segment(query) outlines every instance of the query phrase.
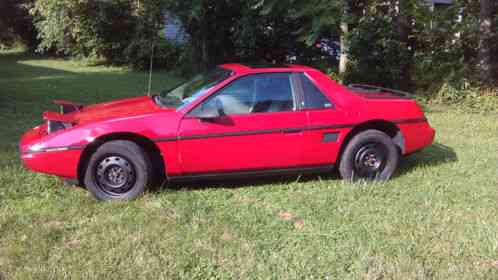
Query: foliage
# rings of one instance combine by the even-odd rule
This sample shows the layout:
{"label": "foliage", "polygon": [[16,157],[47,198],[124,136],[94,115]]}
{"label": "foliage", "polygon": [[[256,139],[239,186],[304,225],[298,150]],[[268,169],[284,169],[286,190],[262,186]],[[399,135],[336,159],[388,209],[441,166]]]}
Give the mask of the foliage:
{"label": "foliage", "polygon": [[122,50],[130,39],[133,33],[129,32],[122,32],[125,30],[133,30],[134,23],[129,2],[113,1],[99,1],[85,0],[81,1],[65,0],[37,0],[31,10],[31,12],[35,18],[35,25],[38,29],[41,40],[38,50],[42,52],[54,50],[57,53],[70,56],[83,57],[96,57],[103,56],[117,50]]}
{"label": "foliage", "polygon": [[407,46],[398,40],[398,34],[392,28],[392,22],[390,17],[367,17],[361,19],[355,29],[350,33],[348,38],[350,49],[349,55],[350,61],[345,77],[345,83],[351,83],[368,81],[370,83],[389,87],[400,88],[402,69],[409,63],[410,55]]}
{"label": "foliage", "polygon": [[237,1],[222,0],[218,1],[200,0],[174,1],[170,0],[166,1],[165,8],[174,14],[179,18],[191,39],[190,42],[190,48],[185,49],[193,52],[190,54],[200,67],[204,69],[228,59],[233,56],[233,42],[231,39],[232,29],[240,15],[241,0]]}
{"label": "foliage", "polygon": [[429,95],[419,95],[422,103],[434,105],[450,105],[459,111],[473,112],[486,114],[487,113],[494,113],[498,112],[498,92],[490,90],[483,90],[475,86],[471,86],[468,82],[464,82],[458,87],[451,83],[444,83],[437,92]]}
{"label": "foliage", "polygon": [[154,68],[160,68],[173,69],[179,65],[182,55],[182,47],[160,37],[156,39],[153,43],[148,39],[143,37],[138,39],[134,39],[127,47],[124,52],[126,62],[136,69],[144,69],[150,67],[151,55],[153,59],[152,63]]}
{"label": "foliage", "polygon": [[36,46],[37,42],[35,29],[32,23],[32,19],[27,10],[26,7],[32,3],[32,0],[2,0],[0,3],[0,48],[5,47],[15,47],[16,43],[21,43],[30,50],[33,50]]}
{"label": "foliage", "polygon": [[[24,23],[33,20],[40,40],[38,47],[40,52],[65,56],[103,59],[115,64],[128,64],[135,68],[148,68],[152,46],[156,52],[154,64],[159,67],[173,68],[180,66],[186,72],[209,68],[216,64],[232,61],[253,62],[288,62],[306,64],[328,71],[341,68],[341,79],[347,82],[359,82],[377,84],[421,92],[437,92],[447,82],[458,89],[458,81],[464,79],[474,86],[480,86],[479,60],[481,31],[479,27],[479,17],[482,10],[478,0],[455,0],[452,6],[431,8],[426,1],[414,0],[388,0],[384,1],[362,0],[312,0],[308,1],[292,0],[181,0],[24,0],[20,1],[7,0],[0,2],[0,28],[8,31],[0,33],[0,37],[11,39],[13,34],[30,32],[18,32],[20,23],[12,23],[12,13]],[[161,35],[165,12],[175,15],[181,22],[190,39],[186,44],[180,47],[167,42]],[[344,43],[341,61],[348,62],[346,74],[338,64],[337,58],[315,47],[325,40]],[[488,37],[497,39],[490,55],[498,76],[498,33],[495,29]],[[25,11],[22,7],[30,7],[31,16],[16,16]],[[498,14],[494,27],[498,26]]]}
{"label": "foliage", "polygon": [[[35,24],[41,40],[38,50],[42,52],[53,51],[64,56],[105,58],[112,63],[125,63],[140,67],[149,64],[145,62],[145,56],[150,57],[150,47],[153,43],[158,42],[158,35],[162,25],[162,0],[152,0],[143,2],[118,0],[103,1],[85,0],[78,1],[70,0],[36,0],[30,11],[35,18]],[[172,48],[159,53],[158,60],[163,62],[175,48]]]}
{"label": "foliage", "polygon": [[[50,101],[57,98],[92,103],[136,95],[145,89],[145,74],[116,68],[82,66],[73,61],[54,59],[37,59],[0,54],[0,121],[6,125],[0,132],[0,272],[5,279],[261,279],[327,279],[498,279],[497,256],[498,209],[496,204],[498,127],[495,114],[473,114],[443,107],[429,114],[428,118],[437,131],[437,144],[403,159],[397,176],[388,182],[379,184],[355,184],[341,181],[333,175],[199,183],[170,185],[135,201],[112,203],[96,203],[84,189],[65,187],[57,178],[29,172],[21,166],[17,149],[17,142],[22,132],[40,123],[42,111],[57,109]],[[154,90],[174,85],[179,80],[164,72],[154,74]]]}

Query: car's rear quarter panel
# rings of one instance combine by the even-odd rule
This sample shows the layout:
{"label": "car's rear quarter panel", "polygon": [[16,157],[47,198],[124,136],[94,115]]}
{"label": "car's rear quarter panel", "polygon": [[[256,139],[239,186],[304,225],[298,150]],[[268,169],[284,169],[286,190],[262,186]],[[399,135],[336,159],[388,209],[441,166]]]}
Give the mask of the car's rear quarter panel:
{"label": "car's rear quarter panel", "polygon": [[[317,71],[310,71],[307,74],[324,93],[326,93],[336,106],[336,110],[331,111],[328,115],[320,118],[313,118],[315,122],[322,123],[328,122],[334,124],[348,123],[352,124],[352,128],[341,129],[338,141],[339,145],[343,145],[346,136],[354,127],[368,122],[377,121],[387,121],[396,125],[402,133],[404,146],[403,150],[404,154],[409,154],[421,149],[432,144],[435,136],[435,131],[430,126],[422,110],[415,100],[411,99],[394,98],[386,99],[378,99],[361,97],[352,92],[348,89],[336,83],[325,75]],[[339,155],[340,150],[331,146],[329,152],[335,160]],[[314,151],[307,151],[312,154]]]}

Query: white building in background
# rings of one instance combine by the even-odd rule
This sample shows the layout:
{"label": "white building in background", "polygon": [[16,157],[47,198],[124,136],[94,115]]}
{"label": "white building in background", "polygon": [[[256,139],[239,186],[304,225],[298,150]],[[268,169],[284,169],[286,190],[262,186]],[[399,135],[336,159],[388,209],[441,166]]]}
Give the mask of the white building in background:
{"label": "white building in background", "polygon": [[163,36],[168,40],[172,42],[174,42],[181,45],[186,43],[189,39],[188,35],[185,30],[181,21],[174,15],[168,12],[166,12],[164,16],[164,21]]}
{"label": "white building in background", "polygon": [[441,6],[448,6],[453,4],[454,2],[454,0],[426,0],[426,2],[434,7]]}

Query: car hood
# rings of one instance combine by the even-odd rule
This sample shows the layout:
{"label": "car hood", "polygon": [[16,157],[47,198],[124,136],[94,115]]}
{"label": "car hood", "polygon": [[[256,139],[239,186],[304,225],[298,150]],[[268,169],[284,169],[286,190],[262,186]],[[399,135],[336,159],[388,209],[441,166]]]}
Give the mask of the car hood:
{"label": "car hood", "polygon": [[109,102],[86,106],[82,106],[77,111],[64,115],[68,121],[74,122],[80,124],[101,120],[130,117],[148,114],[160,111],[168,110],[160,107],[148,96],[141,96],[138,97],[122,99]]}

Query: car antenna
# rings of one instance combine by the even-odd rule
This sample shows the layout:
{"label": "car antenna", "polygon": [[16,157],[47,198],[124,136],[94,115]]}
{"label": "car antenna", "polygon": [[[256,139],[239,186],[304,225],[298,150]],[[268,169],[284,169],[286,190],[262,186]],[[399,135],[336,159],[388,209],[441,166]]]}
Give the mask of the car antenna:
{"label": "car antenna", "polygon": [[151,96],[152,77],[153,68],[153,64],[154,48],[154,40],[152,40],[151,47],[151,54],[150,59],[149,72],[148,89],[148,96]]}

